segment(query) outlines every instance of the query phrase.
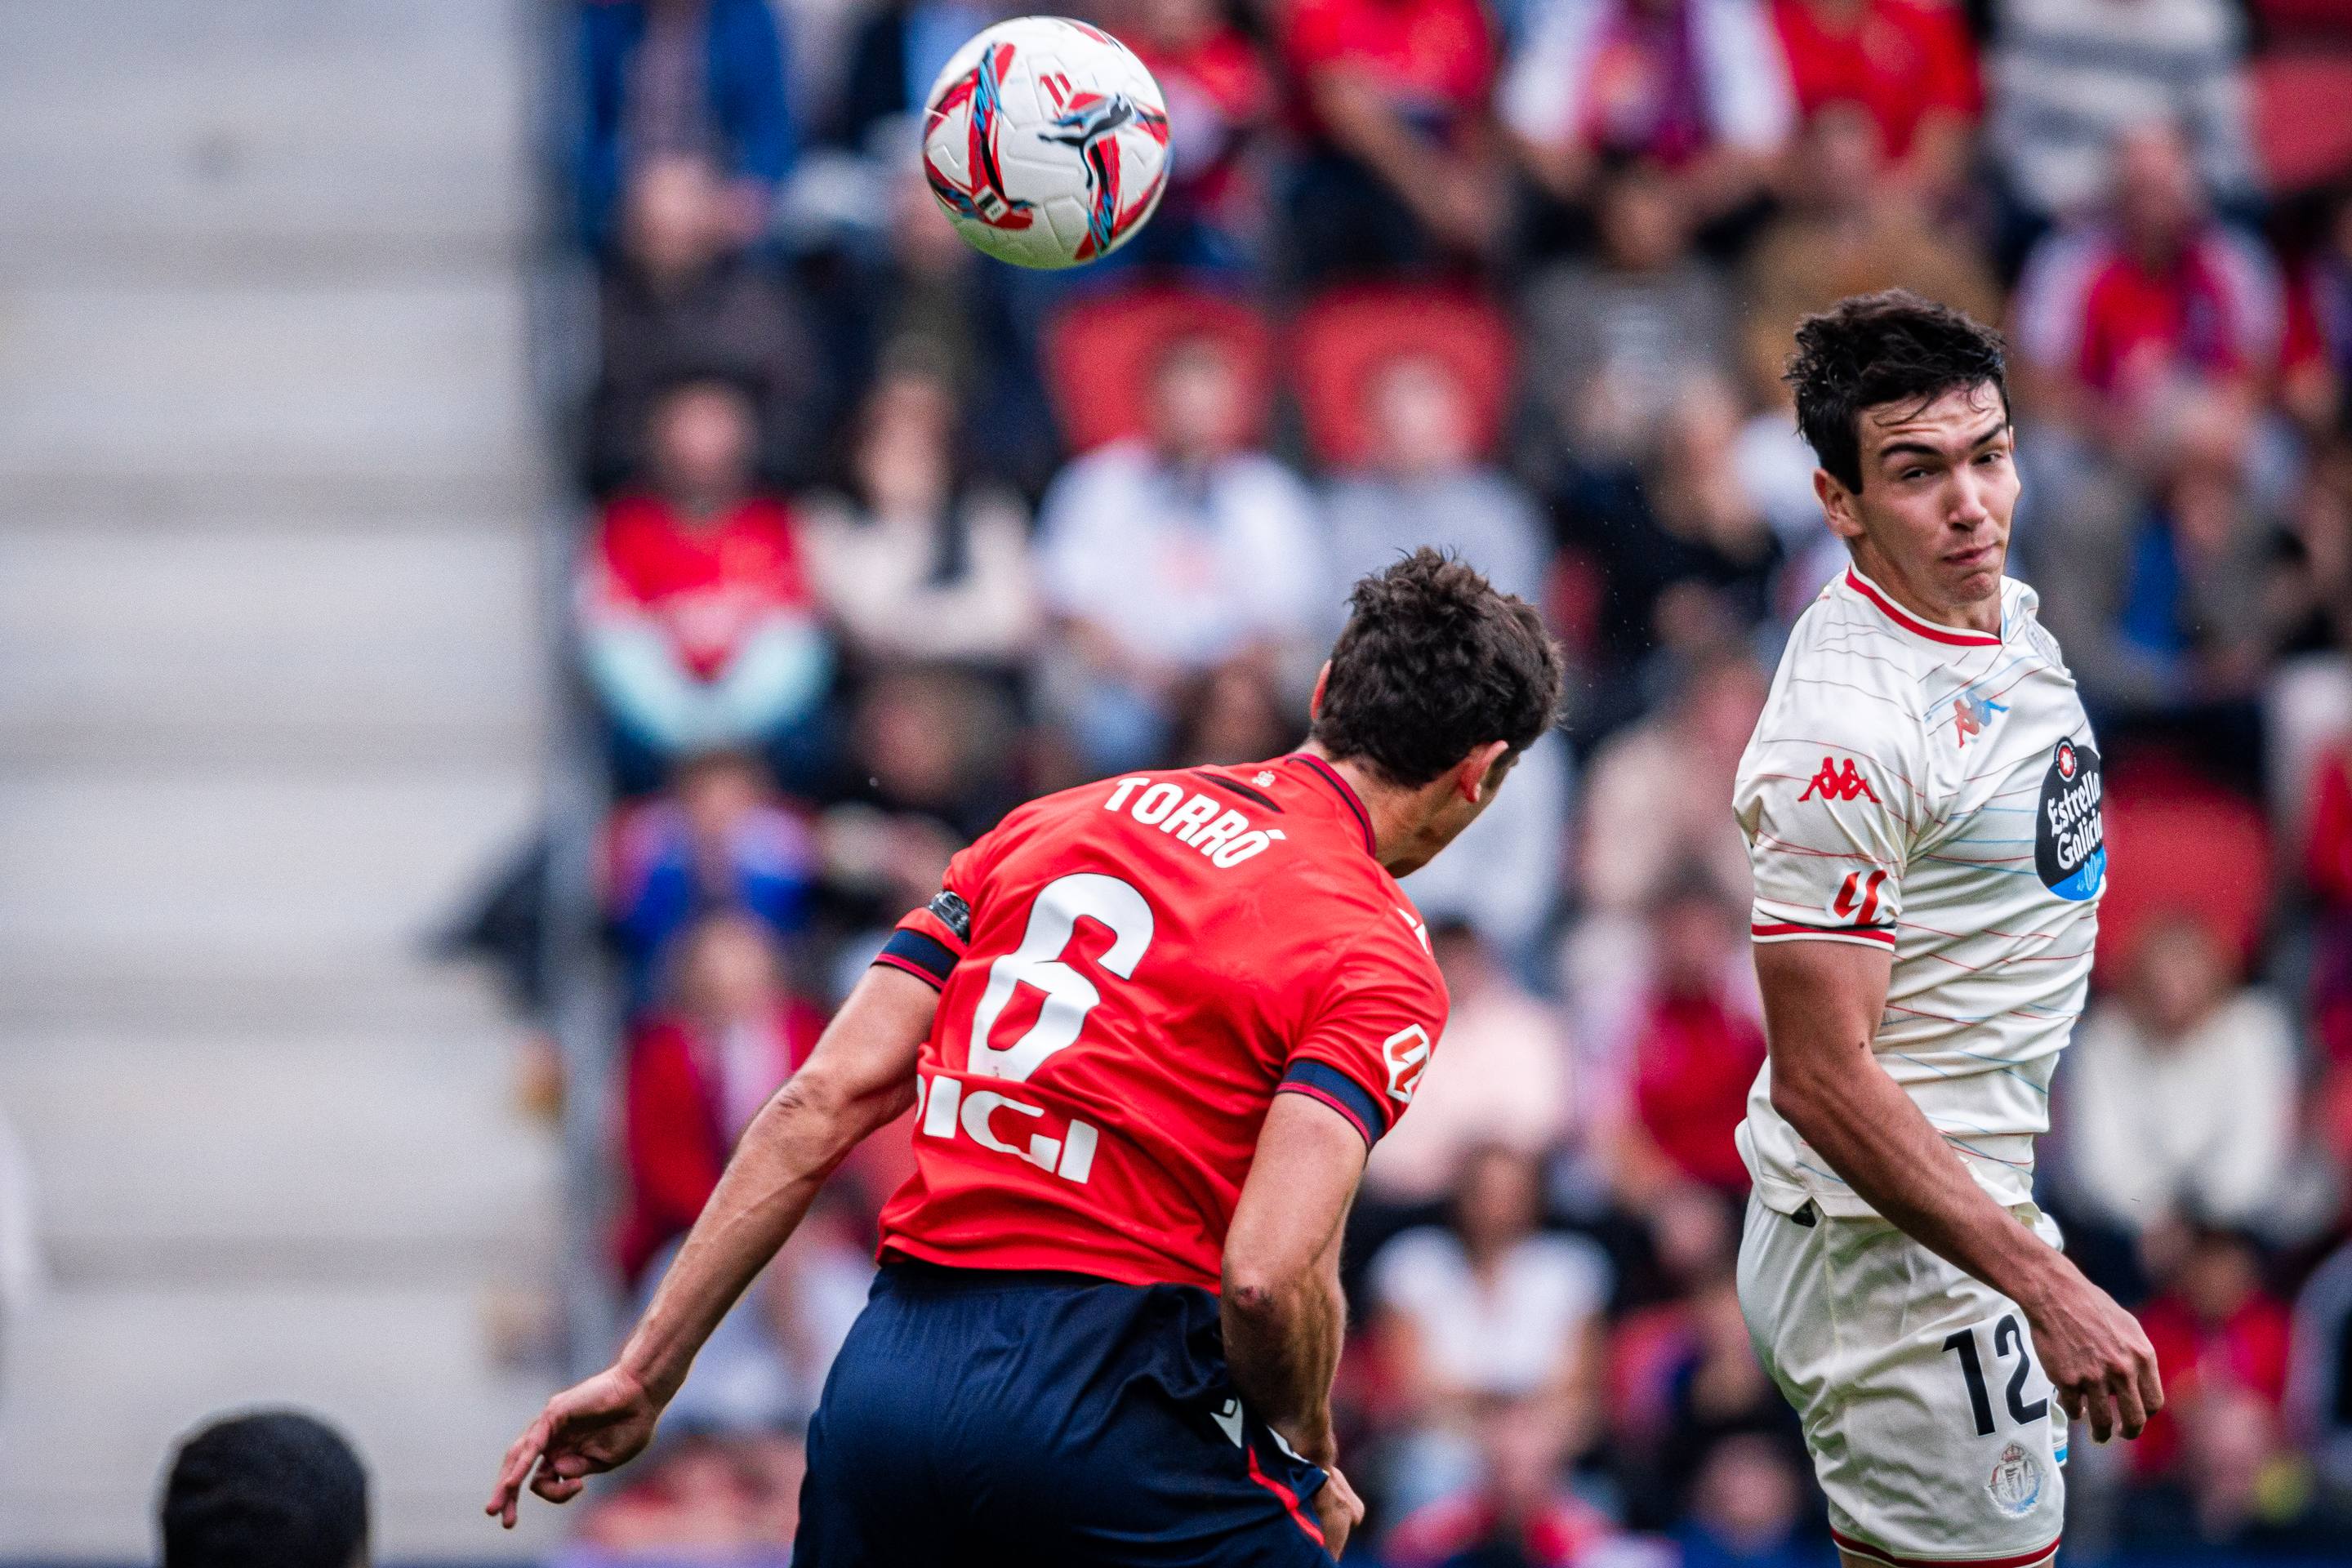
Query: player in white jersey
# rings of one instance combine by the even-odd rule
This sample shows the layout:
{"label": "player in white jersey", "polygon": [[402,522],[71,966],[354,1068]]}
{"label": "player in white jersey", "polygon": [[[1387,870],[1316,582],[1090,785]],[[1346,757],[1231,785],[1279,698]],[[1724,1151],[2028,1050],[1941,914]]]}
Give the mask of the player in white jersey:
{"label": "player in white jersey", "polygon": [[2136,1436],[2162,1399],[2151,1349],[2136,1321],[2062,1256],[2055,1228],[2032,1204],[2033,1138],[2046,1129],[2050,1078],[2084,998],[2105,868],[2098,752],[2073,680],[2026,585],[2003,575],[2017,482],[2000,338],[1956,313],[1900,292],[1853,299],[1801,324],[1790,374],[1826,520],[1853,561],[1799,619],[1740,768],[1734,804],[1755,868],[1752,935],[1770,1047],[1738,1140],[1755,1183],[1740,1257],[1739,1296],[1760,1355],[1801,1416],[1847,1568],[2024,1568],[2052,1556],[2062,1534],[2067,1415],[2085,1419],[2095,1437]]}

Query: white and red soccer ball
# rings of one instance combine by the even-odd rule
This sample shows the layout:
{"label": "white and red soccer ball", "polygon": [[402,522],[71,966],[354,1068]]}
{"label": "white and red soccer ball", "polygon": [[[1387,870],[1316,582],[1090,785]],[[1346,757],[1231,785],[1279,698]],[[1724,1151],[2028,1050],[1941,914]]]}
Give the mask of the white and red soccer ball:
{"label": "white and red soccer ball", "polygon": [[1161,92],[1142,62],[1112,36],[1088,24],[1057,17],[1030,16],[988,27],[960,49],[935,81],[927,99],[922,153],[928,184],[957,230],[976,249],[1009,263],[1034,268],[1066,268],[1100,258],[1139,231],[1161,197],[1168,174],[1168,123]]}

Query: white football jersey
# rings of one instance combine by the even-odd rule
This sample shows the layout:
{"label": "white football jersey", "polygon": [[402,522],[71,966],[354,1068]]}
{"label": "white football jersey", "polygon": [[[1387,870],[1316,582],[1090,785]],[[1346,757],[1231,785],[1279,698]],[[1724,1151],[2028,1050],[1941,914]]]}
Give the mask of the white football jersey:
{"label": "white football jersey", "polygon": [[[2005,579],[1999,636],[1931,625],[1906,612],[1882,589],[1850,567],[1830,584],[1798,621],[1738,770],[1734,809],[1752,851],[1754,941],[1832,940],[1891,948],[1892,975],[1874,1047],[1880,1060],[1989,1192],[2006,1206],[2030,1201],[2035,1137],[2048,1128],[2048,1092],[2058,1055],[2084,1004],[2105,870],[2100,762],[2074,683],[2026,584]],[[1866,1216],[1874,1211],[1770,1106],[1769,1065],[1754,1084],[1738,1142],[1764,1203],[1788,1213],[1810,1200],[1832,1216]]]}

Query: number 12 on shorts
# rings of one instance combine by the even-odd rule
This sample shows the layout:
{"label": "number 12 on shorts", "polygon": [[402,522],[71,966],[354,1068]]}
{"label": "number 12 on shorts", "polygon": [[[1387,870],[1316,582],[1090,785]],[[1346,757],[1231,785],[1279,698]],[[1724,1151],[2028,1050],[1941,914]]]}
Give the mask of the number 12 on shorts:
{"label": "number 12 on shorts", "polygon": [[[2015,1314],[2004,1314],[1994,1327],[1993,1346],[1996,1358],[2006,1363],[2013,1355],[2016,1363],[2004,1388],[2007,1413],[2014,1425],[2023,1426],[2046,1418],[2050,1411],[2046,1396],[2027,1404],[2023,1396],[2026,1383],[2033,1370],[2031,1349]],[[1958,1354],[1978,1436],[1989,1436],[1995,1431],[1994,1413],[1976,1336],[1976,1325],[1952,1332],[1942,1343],[1943,1351]]]}

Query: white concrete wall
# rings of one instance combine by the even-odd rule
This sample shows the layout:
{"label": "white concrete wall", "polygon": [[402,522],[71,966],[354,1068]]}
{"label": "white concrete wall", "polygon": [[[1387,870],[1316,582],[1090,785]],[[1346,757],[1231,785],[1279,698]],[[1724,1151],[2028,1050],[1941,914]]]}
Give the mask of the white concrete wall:
{"label": "white concrete wall", "polygon": [[513,1106],[511,1032],[480,978],[435,968],[421,953],[425,932],[535,816],[547,684],[531,522],[543,493],[523,336],[531,11],[519,0],[0,0],[0,1106],[30,1166],[48,1289],[0,1328],[0,1555],[146,1557],[156,1476],[174,1434],[221,1406],[291,1399],[343,1424],[374,1473],[379,1555],[493,1557],[547,1536],[504,1537],[478,1513],[499,1453],[544,1394],[545,1374],[500,1361],[512,1325],[541,1309],[555,1266],[555,1141]]}

